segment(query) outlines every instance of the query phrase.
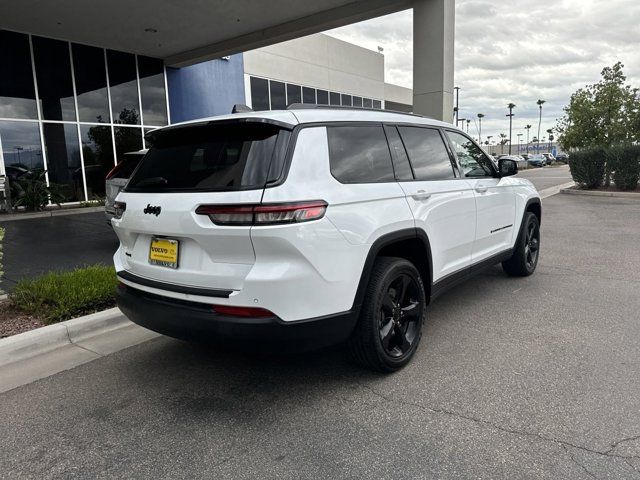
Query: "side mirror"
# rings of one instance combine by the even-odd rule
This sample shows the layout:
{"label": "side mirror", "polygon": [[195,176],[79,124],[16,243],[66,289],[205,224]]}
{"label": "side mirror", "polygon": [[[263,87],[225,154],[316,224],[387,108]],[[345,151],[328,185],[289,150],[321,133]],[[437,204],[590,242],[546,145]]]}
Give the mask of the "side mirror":
{"label": "side mirror", "polygon": [[499,177],[503,177],[512,176],[518,173],[517,161],[509,159],[500,159],[498,162]]}

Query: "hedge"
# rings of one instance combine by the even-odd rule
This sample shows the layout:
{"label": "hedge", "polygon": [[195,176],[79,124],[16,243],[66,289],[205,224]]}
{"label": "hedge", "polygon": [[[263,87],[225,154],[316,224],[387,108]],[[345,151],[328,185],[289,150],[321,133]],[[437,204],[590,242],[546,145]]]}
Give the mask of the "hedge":
{"label": "hedge", "polygon": [[592,189],[602,186],[605,181],[606,175],[610,174],[615,186],[621,190],[633,190],[637,188],[640,177],[640,145],[619,145],[614,147],[588,149],[572,153],[569,164],[573,179],[581,188]]}

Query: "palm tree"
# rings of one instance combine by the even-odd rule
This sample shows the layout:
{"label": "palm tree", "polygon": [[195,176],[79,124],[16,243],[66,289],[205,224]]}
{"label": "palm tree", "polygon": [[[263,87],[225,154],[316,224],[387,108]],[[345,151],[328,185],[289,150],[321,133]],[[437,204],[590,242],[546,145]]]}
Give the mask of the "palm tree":
{"label": "palm tree", "polygon": [[500,140],[501,150],[501,154],[504,153],[504,146],[508,141],[508,137],[506,134],[502,133],[499,134]]}
{"label": "palm tree", "polygon": [[485,116],[484,114],[480,113],[477,114],[477,115],[479,122],[479,143],[482,143],[481,135],[482,131],[482,118],[486,117]]}
{"label": "palm tree", "polygon": [[509,117],[510,127],[509,132],[509,153],[511,156],[512,136],[512,122],[514,114],[513,113],[513,109],[517,106],[513,103],[508,103],[509,114],[506,115]]}
{"label": "palm tree", "polygon": [[540,136],[540,133],[542,116],[542,112],[543,104],[547,102],[546,101],[541,99],[538,99],[537,104],[539,107],[539,122],[538,133],[537,137],[539,140]]}
{"label": "palm tree", "polygon": [[525,128],[527,131],[527,148],[526,153],[529,153],[529,138],[530,130],[532,127],[532,125],[528,124]]}

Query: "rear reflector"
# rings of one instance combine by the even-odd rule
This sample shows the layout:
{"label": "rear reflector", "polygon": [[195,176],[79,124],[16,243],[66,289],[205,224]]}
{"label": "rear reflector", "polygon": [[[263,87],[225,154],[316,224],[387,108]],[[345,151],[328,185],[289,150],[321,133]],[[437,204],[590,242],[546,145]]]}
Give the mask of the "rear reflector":
{"label": "rear reflector", "polygon": [[298,223],[320,219],[324,216],[328,204],[323,201],[309,201],[303,202],[276,204],[250,205],[201,205],[196,210],[196,214],[208,215],[214,224],[218,225],[237,226],[270,225]]}
{"label": "rear reflector", "polygon": [[212,305],[212,308],[215,313],[226,316],[249,318],[261,318],[276,317],[273,313],[265,309],[252,307],[225,306],[219,305]]}

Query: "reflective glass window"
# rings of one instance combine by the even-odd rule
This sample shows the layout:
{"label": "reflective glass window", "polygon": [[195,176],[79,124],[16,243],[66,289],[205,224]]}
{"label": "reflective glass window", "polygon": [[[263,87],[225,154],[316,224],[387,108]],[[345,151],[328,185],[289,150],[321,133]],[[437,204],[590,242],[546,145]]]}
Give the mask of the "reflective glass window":
{"label": "reflective glass window", "polygon": [[352,98],[350,95],[342,94],[341,97],[341,104],[344,106],[352,106]]}
{"label": "reflective glass window", "polygon": [[315,104],[316,102],[316,92],[315,88],[303,87],[303,103],[308,104]]}
{"label": "reflective glass window", "polygon": [[164,75],[164,64],[162,60],[143,56],[138,56],[138,62],[140,82],[140,90],[142,107],[143,123],[146,125],[153,125],[162,126],[167,124],[166,95]]}
{"label": "reflective glass window", "polygon": [[250,77],[250,84],[252,104],[252,109],[256,111],[266,110],[270,110],[269,97],[269,89],[268,80],[260,78],[254,77]]}
{"label": "reflective glass window", "polygon": [[380,109],[382,108],[380,100],[373,100],[372,104],[374,109]]}
{"label": "reflective glass window", "polygon": [[330,92],[330,105],[335,106],[337,106],[341,105],[340,100],[341,100],[340,95],[339,93],[334,92]]}
{"label": "reflective glass window", "polygon": [[107,84],[105,62],[103,49],[77,44],[72,44],[72,54],[77,96],[79,121],[83,122],[110,123],[110,114],[108,104]]}
{"label": "reflective glass window", "polygon": [[37,122],[0,121],[0,141],[5,165],[5,169],[10,178],[13,178],[34,169],[44,169],[39,126]]}
{"label": "reflective glass window", "polygon": [[122,161],[125,153],[134,152],[142,149],[142,129],[133,127],[115,127],[114,130],[116,149],[116,157],[118,162]]}
{"label": "reflective glass window", "polygon": [[368,98],[363,98],[363,107],[368,108],[372,108],[372,100]]}
{"label": "reflective glass window", "polygon": [[317,103],[320,105],[328,105],[329,103],[329,95],[328,91],[324,90],[317,90]]}
{"label": "reflective glass window", "polygon": [[114,166],[114,161],[112,135],[111,127],[107,126],[100,126],[80,125],[83,157],[84,161],[88,200],[105,197],[105,179],[106,175]]}
{"label": "reflective glass window", "polygon": [[131,54],[109,50],[107,52],[109,82],[111,97],[113,123],[126,124],[140,124],[139,102],[136,69],[135,56]]}
{"label": "reflective glass window", "polygon": [[47,162],[47,170],[50,183],[60,184],[65,201],[77,201],[85,199],[83,179],[77,130],[77,126],[73,124],[43,123],[43,131]]}
{"label": "reflective glass window", "polygon": [[274,81],[270,81],[271,105],[271,109],[282,109],[286,108],[286,103],[285,84],[281,82]]}
{"label": "reflective glass window", "polygon": [[353,99],[353,106],[356,107],[362,107],[363,105],[363,98],[361,97],[354,96]]}
{"label": "reflective glass window", "polygon": [[28,35],[0,30],[0,64],[2,69],[0,75],[0,117],[27,119],[37,119],[37,109]]}
{"label": "reflective glass window", "polygon": [[287,84],[287,106],[296,103],[302,103],[301,86],[292,84]]}
{"label": "reflective glass window", "polygon": [[69,44],[66,42],[33,36],[32,38],[34,53],[34,59],[42,116],[46,120],[57,120],[72,121],[76,120],[70,59],[69,54]]}

